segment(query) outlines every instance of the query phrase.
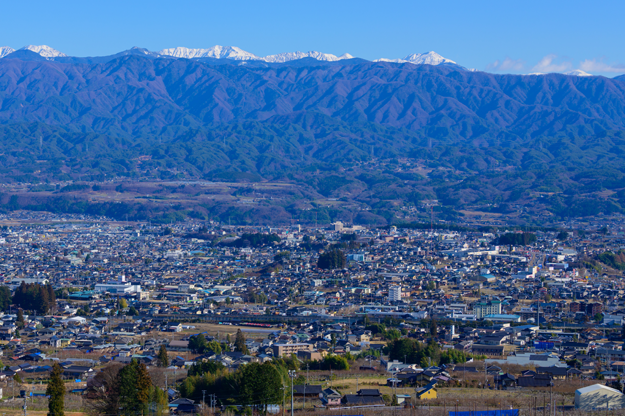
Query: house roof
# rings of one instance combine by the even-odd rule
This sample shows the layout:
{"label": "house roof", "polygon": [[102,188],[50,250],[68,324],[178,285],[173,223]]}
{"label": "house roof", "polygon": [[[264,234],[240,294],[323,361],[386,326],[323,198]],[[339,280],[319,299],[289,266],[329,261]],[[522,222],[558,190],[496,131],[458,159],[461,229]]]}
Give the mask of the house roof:
{"label": "house roof", "polygon": [[307,394],[305,395],[314,394],[320,394],[322,391],[322,386],[320,385],[294,385],[293,390],[294,394]]}

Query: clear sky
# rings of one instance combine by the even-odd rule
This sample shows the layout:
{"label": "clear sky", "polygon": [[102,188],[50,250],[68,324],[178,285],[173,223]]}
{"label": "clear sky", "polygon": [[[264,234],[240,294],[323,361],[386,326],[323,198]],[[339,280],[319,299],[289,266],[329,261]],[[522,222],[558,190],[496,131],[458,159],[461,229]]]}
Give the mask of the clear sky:
{"label": "clear sky", "polygon": [[346,52],[366,59],[401,58],[409,54],[433,50],[465,67],[504,73],[562,72],[574,69],[611,76],[625,73],[625,24],[625,0],[587,1],[534,0],[514,1],[501,0],[447,1],[290,0],[286,1],[258,0],[243,1],[231,0],[209,1],[113,0],[101,1],[47,0],[3,1],[0,17],[0,46],[21,47],[28,44],[45,44],[72,56],[103,56],[138,46],[154,50],[179,46],[202,48],[218,45],[236,46],[260,56],[284,52],[314,50],[339,55]]}

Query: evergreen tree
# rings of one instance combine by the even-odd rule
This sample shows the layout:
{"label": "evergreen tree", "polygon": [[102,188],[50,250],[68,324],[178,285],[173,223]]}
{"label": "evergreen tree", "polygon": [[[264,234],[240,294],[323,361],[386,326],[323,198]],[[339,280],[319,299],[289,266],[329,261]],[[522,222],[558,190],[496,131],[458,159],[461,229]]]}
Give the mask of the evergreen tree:
{"label": "evergreen tree", "polygon": [[56,306],[56,299],[52,287],[49,285],[44,286],[38,283],[32,284],[27,284],[23,283],[16,289],[11,302],[24,309],[34,311],[38,313],[44,314]]}
{"label": "evergreen tree", "polygon": [[119,399],[121,410],[124,415],[133,416],[143,413],[146,414],[148,410],[148,405],[152,386],[152,382],[146,368],[145,364],[141,363],[134,359],[131,363],[123,367],[119,372],[118,377]]}
{"label": "evergreen tree", "polygon": [[48,408],[48,416],[64,416],[64,404],[65,386],[62,379],[62,369],[58,363],[54,363],[46,391],[46,395],[49,395]]}
{"label": "evergreen tree", "polygon": [[338,249],[334,249],[320,255],[318,261],[318,267],[322,269],[337,269],[344,268],[347,262],[346,257],[342,251]]}
{"label": "evergreen tree", "polygon": [[199,335],[191,336],[189,339],[189,345],[188,343],[189,348],[192,352],[202,354],[206,350],[207,344],[206,338],[205,338],[203,334],[197,334]]}
{"label": "evergreen tree", "polygon": [[51,309],[54,310],[56,309],[56,295],[52,285],[48,284],[47,287],[49,304]]}
{"label": "evergreen tree", "polygon": [[18,309],[16,323],[17,327],[21,329],[25,327],[25,320],[22,308]]}
{"label": "evergreen tree", "polygon": [[133,362],[125,366],[118,372],[119,402],[122,414],[127,415],[135,415],[140,410],[138,406],[137,390],[136,386],[137,382],[137,376],[134,364],[134,359]]}
{"label": "evergreen tree", "polygon": [[152,381],[147,369],[146,365],[143,363],[139,363],[135,361],[136,366],[137,382],[137,398],[141,406],[145,413],[148,409],[149,400],[152,387]]}
{"label": "evergreen tree", "polygon": [[433,316],[430,322],[430,326],[429,328],[430,334],[432,337],[436,337],[437,335],[437,325],[436,321],[434,317]]}
{"label": "evergreen tree", "polygon": [[8,309],[12,302],[11,294],[10,289],[6,286],[0,286],[0,311],[4,311]]}
{"label": "evergreen tree", "polygon": [[156,386],[152,386],[150,393],[150,403],[153,403],[155,407],[154,409],[156,416],[161,416],[166,414],[168,409],[168,398],[166,392],[160,388]]}
{"label": "evergreen tree", "polygon": [[157,358],[160,366],[163,367],[168,367],[169,363],[168,355],[167,354],[167,350],[164,344],[163,343],[160,347],[159,352]]}
{"label": "evergreen tree", "polygon": [[245,341],[246,343],[245,337],[241,330],[239,329],[238,328],[236,335],[235,343],[234,343],[236,350],[241,352],[245,354],[248,354],[248,350]]}

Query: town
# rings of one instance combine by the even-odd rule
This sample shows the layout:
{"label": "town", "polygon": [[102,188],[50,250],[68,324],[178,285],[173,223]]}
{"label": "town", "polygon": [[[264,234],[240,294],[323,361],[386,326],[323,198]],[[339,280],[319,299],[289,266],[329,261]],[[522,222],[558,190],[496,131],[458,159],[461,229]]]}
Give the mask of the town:
{"label": "town", "polygon": [[[560,228],[474,227],[441,223],[409,223],[379,228],[345,224],[249,227],[201,220],[161,224],[116,221],[105,217],[23,211],[0,215],[0,287],[2,363],[0,412],[10,414],[47,409],[52,378],[62,377],[64,410],[89,414],[179,414],[319,412],[355,408],[360,414],[368,411],[448,413],[514,409],[525,415],[625,408],[622,377],[625,366],[625,308],[624,301],[625,239],[623,218],[564,224]],[[140,391],[142,376],[146,381],[145,391]]]}

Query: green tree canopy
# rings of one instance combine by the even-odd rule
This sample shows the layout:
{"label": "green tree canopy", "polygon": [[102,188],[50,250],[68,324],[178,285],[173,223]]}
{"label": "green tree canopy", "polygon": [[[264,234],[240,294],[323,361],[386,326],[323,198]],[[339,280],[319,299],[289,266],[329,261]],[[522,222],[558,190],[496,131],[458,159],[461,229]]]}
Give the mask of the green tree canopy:
{"label": "green tree canopy", "polygon": [[50,379],[47,386],[46,393],[49,397],[48,404],[48,416],[64,416],[64,406],[65,386],[62,377],[63,370],[58,363],[54,363],[50,375]]}
{"label": "green tree canopy", "polygon": [[324,253],[319,256],[318,265],[319,268],[328,270],[344,268],[347,262],[346,257],[342,251],[338,249],[334,249]]}
{"label": "green tree canopy", "polygon": [[235,343],[234,343],[236,350],[241,352],[245,354],[248,354],[248,349],[246,345],[246,340],[244,335],[240,328],[238,329],[236,334]]}
{"label": "green tree canopy", "polygon": [[169,360],[167,352],[167,350],[164,344],[162,344],[159,349],[159,351],[157,357],[158,362],[161,367],[168,367],[169,365]]}

